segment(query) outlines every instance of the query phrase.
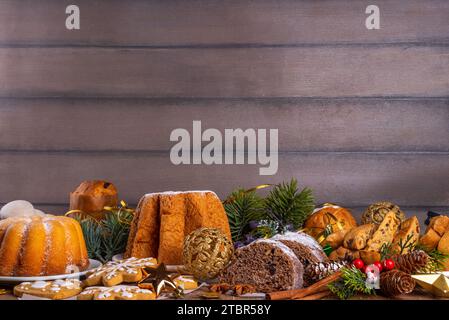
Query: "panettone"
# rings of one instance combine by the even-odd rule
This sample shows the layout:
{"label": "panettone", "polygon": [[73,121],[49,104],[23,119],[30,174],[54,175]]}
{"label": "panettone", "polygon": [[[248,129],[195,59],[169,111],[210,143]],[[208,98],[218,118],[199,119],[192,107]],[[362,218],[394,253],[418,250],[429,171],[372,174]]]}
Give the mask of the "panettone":
{"label": "panettone", "polygon": [[100,180],[95,180],[93,181],[83,181],[70,195],[70,210],[78,210],[95,218],[99,219],[104,217],[104,206],[114,207],[118,205],[118,195],[116,187],[112,183]]}
{"label": "panettone", "polygon": [[325,229],[331,229],[331,233],[325,237],[321,243],[322,246],[329,245],[333,248],[338,248],[342,243],[345,236],[349,230],[357,226],[356,220],[348,209],[338,206],[330,204],[326,204],[321,208],[316,209],[312,214],[304,223],[305,232],[317,239],[322,235]]}
{"label": "panettone", "polygon": [[138,258],[155,257],[160,262],[171,265],[178,265],[183,263],[183,246],[185,237],[195,230],[203,227],[219,229],[232,241],[228,219],[221,201],[213,191],[187,191],[185,192],[167,192],[147,194],[141,198],[132,222],[125,254],[125,258],[134,257]]}

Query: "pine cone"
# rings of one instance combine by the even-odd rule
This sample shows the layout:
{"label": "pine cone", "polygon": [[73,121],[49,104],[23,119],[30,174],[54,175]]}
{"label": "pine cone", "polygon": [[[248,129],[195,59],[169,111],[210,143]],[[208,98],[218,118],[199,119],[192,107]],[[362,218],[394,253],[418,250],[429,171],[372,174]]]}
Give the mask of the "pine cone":
{"label": "pine cone", "polygon": [[430,258],[428,254],[422,250],[415,250],[411,252],[403,255],[399,255],[395,257],[396,268],[404,272],[411,274],[415,273],[425,268],[430,260]]}
{"label": "pine cone", "polygon": [[404,272],[396,269],[380,273],[380,288],[383,293],[388,296],[394,296],[402,294],[406,294],[410,293],[414,290],[415,286],[415,282],[410,274]]}
{"label": "pine cone", "polygon": [[312,263],[307,266],[304,271],[304,282],[306,286],[310,285],[334,273],[338,271],[343,267],[348,266],[349,262],[347,261],[332,261],[328,262],[324,262]]}
{"label": "pine cone", "polygon": [[401,221],[405,221],[405,215],[398,206],[390,202],[378,202],[371,205],[366,209],[362,216],[362,224],[373,223],[379,225],[383,220],[386,214],[391,211],[395,212],[397,218]]}

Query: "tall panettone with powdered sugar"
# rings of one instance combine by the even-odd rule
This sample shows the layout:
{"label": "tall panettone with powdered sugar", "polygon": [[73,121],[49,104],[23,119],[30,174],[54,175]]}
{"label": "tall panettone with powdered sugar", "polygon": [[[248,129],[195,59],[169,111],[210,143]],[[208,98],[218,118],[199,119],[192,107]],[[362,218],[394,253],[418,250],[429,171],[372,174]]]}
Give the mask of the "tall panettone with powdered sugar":
{"label": "tall panettone with powdered sugar", "polygon": [[205,227],[219,229],[232,241],[228,219],[221,201],[213,191],[187,191],[185,192],[165,192],[148,194],[141,198],[132,222],[125,254],[125,258],[132,257],[140,258],[151,257],[157,258],[159,262],[172,265],[178,265],[183,263],[183,246],[185,237],[195,230]]}
{"label": "tall panettone with powdered sugar", "polygon": [[237,249],[234,258],[229,267],[223,272],[220,281],[231,284],[239,284],[243,283],[255,286],[256,290],[262,292],[269,292],[301,288],[305,285],[304,280],[304,270],[308,265],[328,261],[328,259],[321,247],[314,238],[304,233],[287,232],[287,233],[277,235],[270,239],[263,239],[257,240],[247,246]]}

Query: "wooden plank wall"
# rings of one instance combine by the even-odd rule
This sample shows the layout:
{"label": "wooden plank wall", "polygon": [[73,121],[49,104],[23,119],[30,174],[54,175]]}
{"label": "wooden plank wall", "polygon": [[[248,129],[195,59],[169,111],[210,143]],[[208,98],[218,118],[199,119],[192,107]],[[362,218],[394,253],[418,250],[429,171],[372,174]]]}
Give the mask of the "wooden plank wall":
{"label": "wooden plank wall", "polygon": [[[39,207],[61,213],[66,209],[69,191],[84,179],[107,179],[117,183],[123,199],[135,204],[143,193],[171,189],[214,189],[224,198],[235,186],[250,187],[262,183],[274,183],[292,177],[313,188],[318,202],[336,202],[352,208],[359,214],[369,203],[384,199],[396,202],[411,214],[423,216],[426,210],[449,210],[449,2],[445,0],[377,0],[381,12],[381,30],[367,30],[364,26],[366,1],[220,0],[202,1],[40,0],[0,0],[0,182],[0,204],[19,198],[31,200]],[[279,128],[279,171],[274,177],[259,176],[257,165],[217,166],[173,166],[169,159],[169,133],[176,128],[191,128],[192,120],[201,120],[204,128]],[[75,3],[81,8],[81,30],[65,30],[65,7]]]}

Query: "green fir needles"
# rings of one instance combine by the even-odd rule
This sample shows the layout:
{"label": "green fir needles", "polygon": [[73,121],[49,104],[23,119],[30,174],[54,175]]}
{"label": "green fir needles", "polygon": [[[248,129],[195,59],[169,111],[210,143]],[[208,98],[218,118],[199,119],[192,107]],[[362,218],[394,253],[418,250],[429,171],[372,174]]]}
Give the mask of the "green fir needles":
{"label": "green fir needles", "polygon": [[238,246],[252,241],[256,238],[263,237],[270,237],[278,233],[283,233],[290,230],[296,230],[302,227],[303,223],[312,212],[315,207],[312,192],[309,188],[305,188],[300,191],[296,179],[292,179],[289,183],[285,182],[275,186],[265,198],[260,197],[255,191],[259,188],[255,188],[248,190],[238,189],[231,194],[224,203],[224,205],[229,221],[233,240]]}

